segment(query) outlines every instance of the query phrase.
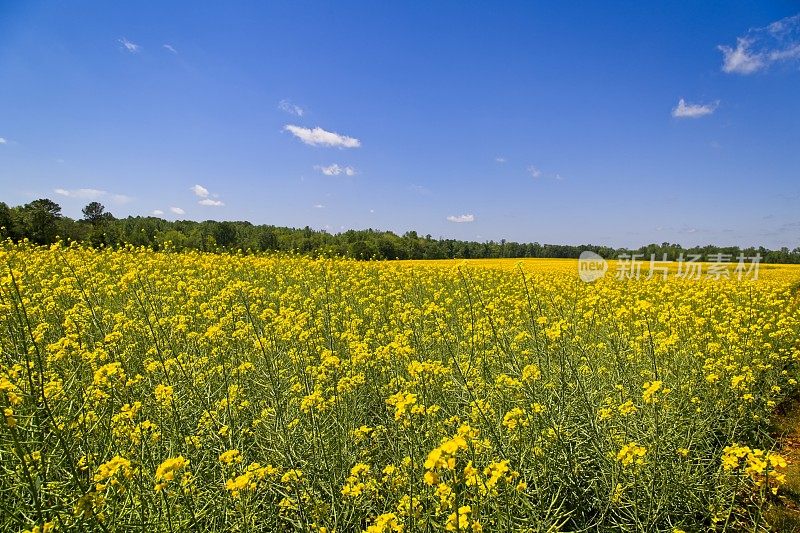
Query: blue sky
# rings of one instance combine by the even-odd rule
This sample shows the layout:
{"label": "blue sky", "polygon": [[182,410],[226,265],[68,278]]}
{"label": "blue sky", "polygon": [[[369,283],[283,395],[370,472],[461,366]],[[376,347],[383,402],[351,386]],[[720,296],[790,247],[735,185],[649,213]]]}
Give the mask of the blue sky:
{"label": "blue sky", "polygon": [[667,241],[685,244],[800,246],[800,9],[796,2],[604,2],[600,3],[478,2],[50,2],[0,0],[0,199],[15,206],[43,196],[54,199],[74,218],[88,201],[99,199],[116,216],[159,213],[166,218],[233,220],[325,229],[375,228],[459,238],[628,246]]}

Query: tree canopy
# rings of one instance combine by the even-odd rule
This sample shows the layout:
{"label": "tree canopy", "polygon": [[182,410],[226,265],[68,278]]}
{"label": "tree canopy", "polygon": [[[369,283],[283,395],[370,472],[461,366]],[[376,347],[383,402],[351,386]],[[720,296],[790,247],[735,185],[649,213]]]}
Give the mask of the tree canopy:
{"label": "tree canopy", "polygon": [[362,259],[522,258],[576,258],[587,249],[607,258],[616,258],[623,254],[637,254],[646,261],[651,258],[675,260],[681,256],[700,255],[706,260],[720,253],[734,260],[741,254],[749,258],[759,254],[763,262],[784,263],[800,263],[800,248],[772,250],[761,247],[723,247],[711,245],[686,248],[673,243],[649,244],[636,249],[616,248],[593,244],[579,245],[543,244],[536,242],[521,243],[502,240],[481,242],[421,236],[412,230],[402,235],[376,229],[350,230],[334,234],[308,227],[296,228],[254,224],[244,221],[170,221],[150,216],[132,216],[116,220],[99,202],[92,202],[83,209],[83,219],[78,221],[61,215],[61,206],[49,199],[39,199],[22,206],[11,207],[0,201],[0,236],[17,240],[26,238],[37,244],[51,244],[58,239],[79,241],[94,246],[120,246],[126,244],[151,246],[157,249],[170,245],[173,249],[195,249],[209,251],[295,252],[314,255],[338,255]]}

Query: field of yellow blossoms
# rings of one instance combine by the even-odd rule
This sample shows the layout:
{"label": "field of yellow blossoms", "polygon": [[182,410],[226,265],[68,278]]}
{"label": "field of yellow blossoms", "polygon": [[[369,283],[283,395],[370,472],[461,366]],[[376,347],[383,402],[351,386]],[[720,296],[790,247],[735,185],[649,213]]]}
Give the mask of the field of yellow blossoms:
{"label": "field of yellow blossoms", "polygon": [[45,248],[7,243],[0,245],[0,531],[314,531],[323,532],[628,530],[633,531],[720,531],[768,527],[761,513],[780,490],[786,466],[767,430],[775,407],[797,391],[800,319],[797,296],[800,268],[762,266],[759,280],[667,278],[580,282],[575,261],[370,262],[285,256],[157,252],[148,249],[94,250],[71,244]]}

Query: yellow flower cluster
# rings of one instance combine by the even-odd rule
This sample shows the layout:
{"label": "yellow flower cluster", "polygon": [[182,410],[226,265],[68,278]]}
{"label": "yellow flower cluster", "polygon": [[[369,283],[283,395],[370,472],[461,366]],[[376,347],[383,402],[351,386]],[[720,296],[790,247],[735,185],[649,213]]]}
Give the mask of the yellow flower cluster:
{"label": "yellow flower cluster", "polygon": [[644,458],[647,452],[647,448],[639,445],[635,442],[629,442],[620,449],[617,455],[617,459],[624,467],[637,466],[645,464]]}
{"label": "yellow flower cluster", "polygon": [[342,487],[341,492],[343,496],[351,498],[357,498],[366,492],[373,492],[377,489],[375,481],[369,478],[370,466],[363,463],[359,463],[352,468],[344,486]]}
{"label": "yellow flower cluster", "polygon": [[723,470],[736,472],[740,471],[748,477],[757,487],[768,486],[773,494],[777,494],[778,488],[786,482],[786,475],[785,470],[788,465],[785,459],[777,453],[734,444],[724,448],[721,461]]}
{"label": "yellow flower cluster", "polygon": [[[3,459],[0,493],[6,495],[0,530],[81,530],[400,531],[669,530],[722,520],[746,530],[766,529],[756,506],[785,482],[786,464],[765,435],[777,405],[797,393],[800,376],[800,267],[764,265],[758,280],[653,278],[580,282],[573,260],[510,260],[358,262],[340,258],[160,250],[130,245],[116,249],[93,249],[66,243],[47,248],[7,242],[0,244],[0,455]],[[130,221],[146,232],[159,231],[144,219]]]}
{"label": "yellow flower cluster", "polygon": [[154,489],[157,492],[164,490],[172,480],[173,481],[177,473],[178,473],[189,465],[189,461],[182,456],[165,459],[158,467],[155,473],[155,479],[156,483]]}
{"label": "yellow flower cluster", "polygon": [[233,478],[228,479],[225,484],[225,488],[230,492],[232,497],[237,499],[241,497],[241,492],[246,490],[253,491],[258,487],[259,482],[263,482],[265,479],[275,477],[280,471],[271,465],[263,466],[255,462],[248,465],[245,469],[244,473]]}
{"label": "yellow flower cluster", "polygon": [[133,472],[131,464],[129,460],[119,456],[115,457],[100,465],[95,472],[93,479],[96,483],[96,491],[103,491],[108,485],[115,486],[120,483],[120,476],[124,479],[131,479]]}
{"label": "yellow flower cluster", "polygon": [[443,470],[454,470],[456,466],[456,457],[459,451],[467,449],[467,439],[475,434],[474,430],[467,425],[462,425],[455,436],[444,440],[440,445],[429,452],[423,466],[426,470],[424,479],[427,484],[434,485],[438,483],[439,479],[438,471]]}

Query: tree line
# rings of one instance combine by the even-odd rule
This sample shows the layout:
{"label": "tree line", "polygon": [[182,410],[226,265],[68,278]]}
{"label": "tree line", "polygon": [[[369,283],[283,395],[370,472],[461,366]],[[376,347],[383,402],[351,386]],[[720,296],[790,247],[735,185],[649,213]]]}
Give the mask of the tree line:
{"label": "tree line", "polygon": [[52,244],[59,239],[77,241],[93,246],[115,247],[127,244],[148,246],[160,250],[169,245],[176,250],[191,249],[220,252],[241,250],[255,252],[292,252],[313,255],[337,255],[360,259],[532,258],[577,258],[582,251],[590,250],[606,258],[637,254],[648,261],[653,254],[657,259],[677,260],[680,256],[701,255],[705,260],[720,254],[729,256],[733,262],[741,254],[748,258],[760,255],[762,263],[800,263],[800,247],[778,249],[707,246],[687,248],[672,243],[650,244],[634,250],[594,245],[569,245],[509,242],[505,240],[481,242],[434,238],[430,235],[420,236],[414,230],[398,235],[390,231],[368,230],[351,230],[335,234],[306,227],[301,229],[268,225],[257,225],[244,221],[169,221],[153,216],[116,218],[98,202],[90,202],[82,211],[83,217],[77,221],[63,215],[59,204],[49,199],[38,199],[21,206],[11,207],[0,201],[0,237],[17,241],[25,239],[40,245]]}

